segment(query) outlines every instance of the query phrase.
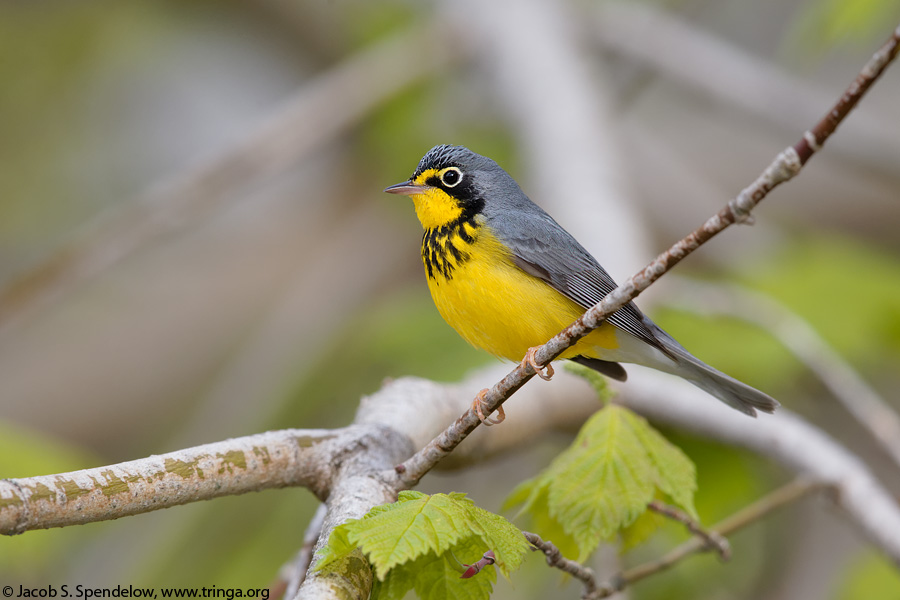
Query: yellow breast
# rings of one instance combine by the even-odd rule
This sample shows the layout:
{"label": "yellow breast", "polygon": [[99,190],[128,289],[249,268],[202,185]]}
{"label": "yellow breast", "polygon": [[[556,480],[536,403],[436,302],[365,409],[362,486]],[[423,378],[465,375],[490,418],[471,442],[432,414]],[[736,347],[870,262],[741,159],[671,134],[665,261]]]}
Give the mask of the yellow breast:
{"label": "yellow breast", "polygon": [[[574,321],[585,311],[545,282],[522,271],[512,261],[510,253],[490,231],[480,215],[474,221],[462,223],[457,231],[445,229],[426,230],[422,251],[432,297],[441,315],[468,342],[497,356],[519,362],[529,348],[544,343]],[[605,323],[563,354],[563,358],[584,355],[602,359],[603,349],[617,348],[615,327]]]}

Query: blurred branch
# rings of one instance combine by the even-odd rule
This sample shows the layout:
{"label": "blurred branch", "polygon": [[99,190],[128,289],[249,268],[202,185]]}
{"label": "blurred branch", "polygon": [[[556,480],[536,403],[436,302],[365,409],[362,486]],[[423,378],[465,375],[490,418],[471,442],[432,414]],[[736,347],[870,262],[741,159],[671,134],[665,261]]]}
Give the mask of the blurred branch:
{"label": "blurred branch", "polygon": [[[782,129],[793,130],[830,101],[832,94],[801,81],[789,73],[740,49],[731,42],[720,38],[652,4],[610,2],[599,4],[589,24],[596,41],[603,47],[646,65],[679,83],[700,91],[767,121]],[[881,173],[897,180],[897,171],[894,159],[900,153],[899,130],[865,115],[858,115],[854,122],[853,130],[842,134],[842,147],[834,150],[842,161],[873,166]]]}
{"label": "blurred branch", "polygon": [[710,315],[716,313],[739,319],[756,325],[773,336],[819,378],[834,397],[872,436],[900,468],[900,418],[894,410],[818,333],[808,322],[769,296],[736,286],[712,284],[693,281],[682,290],[674,289],[688,300],[677,305],[678,309]]}
{"label": "blurred branch", "polygon": [[418,25],[376,44],[316,78],[297,93],[294,98],[241,141],[219,155],[192,165],[184,172],[154,187],[131,203],[106,211],[49,256],[0,290],[0,334],[38,308],[47,304],[75,286],[110,268],[155,239],[184,229],[225,202],[230,194],[242,189],[251,183],[285,171],[343,132],[388,98],[452,60],[456,46],[442,39],[444,30]]}

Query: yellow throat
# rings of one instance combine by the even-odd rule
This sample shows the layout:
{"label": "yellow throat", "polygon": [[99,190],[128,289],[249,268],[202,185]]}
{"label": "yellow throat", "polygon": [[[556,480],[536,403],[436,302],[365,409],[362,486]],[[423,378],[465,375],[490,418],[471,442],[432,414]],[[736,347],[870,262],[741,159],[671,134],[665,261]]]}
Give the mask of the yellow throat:
{"label": "yellow throat", "polygon": [[[514,264],[512,253],[493,233],[484,215],[467,210],[447,192],[437,187],[425,186],[420,193],[410,194],[418,217],[424,228],[421,250],[430,293],[440,314],[466,341],[497,356],[519,361],[530,347],[542,344],[583,314],[582,308],[555,290],[545,282],[523,271]],[[617,348],[615,330],[611,325],[605,324],[566,352],[563,357],[586,355],[600,358],[599,348]],[[419,185],[441,174],[431,168],[420,174],[412,183]]]}

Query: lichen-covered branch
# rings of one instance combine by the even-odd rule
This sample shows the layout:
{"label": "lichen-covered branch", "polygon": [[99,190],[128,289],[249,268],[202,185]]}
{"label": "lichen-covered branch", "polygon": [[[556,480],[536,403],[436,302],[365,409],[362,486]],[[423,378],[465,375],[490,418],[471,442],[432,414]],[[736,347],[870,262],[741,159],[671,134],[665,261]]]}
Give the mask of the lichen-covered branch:
{"label": "lichen-covered branch", "polygon": [[331,460],[336,456],[340,442],[357,433],[349,429],[336,431],[314,430],[282,430],[214,443],[108,466],[52,475],[0,480],[0,533],[7,535],[19,534],[29,530],[66,526],[119,518],[197,501],[267,489],[302,485],[325,497],[330,481]]}

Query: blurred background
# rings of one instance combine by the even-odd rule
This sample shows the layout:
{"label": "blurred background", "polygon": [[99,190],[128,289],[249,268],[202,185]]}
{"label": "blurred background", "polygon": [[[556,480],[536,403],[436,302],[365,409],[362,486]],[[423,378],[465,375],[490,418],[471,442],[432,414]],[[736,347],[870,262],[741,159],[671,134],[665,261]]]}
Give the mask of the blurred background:
{"label": "blurred background", "polygon": [[[0,1],[0,477],[25,477],[114,463],[273,428],[342,426],[350,422],[361,396],[377,390],[384,378],[412,375],[450,381],[493,359],[467,345],[440,319],[427,292],[418,253],[421,231],[409,202],[380,192],[408,177],[423,153],[436,143],[460,143],[497,160],[621,281],[708,217],[821,117],[900,20],[897,0],[673,0],[665,2],[438,2],[335,0],[110,1]],[[900,381],[900,68],[893,66],[796,180],[778,189],[757,208],[756,226],[731,229],[677,268],[675,275],[743,286],[764,294],[805,321],[895,409]],[[299,546],[316,502],[306,490],[279,490],[198,504],[111,522],[0,539],[0,582],[266,587]],[[900,577],[839,515],[812,499],[734,536],[735,557],[728,565],[700,556],[628,590],[633,598],[900,598]],[[692,284],[666,277],[639,304],[699,357],[770,393],[858,453],[898,493],[898,465],[770,332],[703,308]],[[789,472],[747,453],[666,430],[699,466],[698,509],[705,524],[717,521],[789,478]],[[482,507],[496,511],[513,485],[550,461],[568,439],[554,435],[519,453],[455,475],[428,477],[424,491],[467,491]],[[499,582],[496,598],[558,595],[560,580],[533,556],[511,583]],[[632,564],[660,553],[685,536],[674,526],[634,553],[603,560]]]}

